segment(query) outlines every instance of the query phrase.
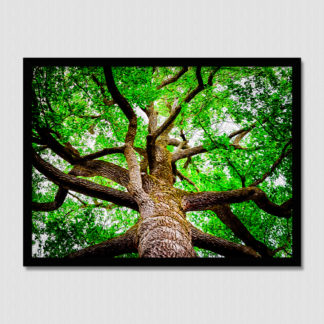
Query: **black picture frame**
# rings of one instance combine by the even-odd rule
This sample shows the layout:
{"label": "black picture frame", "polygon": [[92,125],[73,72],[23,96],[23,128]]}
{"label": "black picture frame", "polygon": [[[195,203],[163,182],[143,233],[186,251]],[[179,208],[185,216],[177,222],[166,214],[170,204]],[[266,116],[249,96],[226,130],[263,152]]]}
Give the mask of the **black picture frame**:
{"label": "black picture frame", "polygon": [[[23,266],[29,266],[254,266],[301,266],[302,262],[301,249],[302,244],[301,229],[301,58],[23,58],[23,132],[24,136],[23,141],[24,184],[23,191]],[[31,177],[32,173],[31,152],[31,103],[32,69],[36,66],[100,66],[107,63],[111,65],[120,66],[178,66],[189,65],[216,66],[291,66],[293,70],[293,187],[294,204],[293,209],[293,258],[281,259],[262,259],[258,260],[238,259],[214,258],[172,259],[123,259],[119,258],[107,259],[76,259],[54,258],[32,258],[32,229],[31,204],[32,200],[31,189]]]}

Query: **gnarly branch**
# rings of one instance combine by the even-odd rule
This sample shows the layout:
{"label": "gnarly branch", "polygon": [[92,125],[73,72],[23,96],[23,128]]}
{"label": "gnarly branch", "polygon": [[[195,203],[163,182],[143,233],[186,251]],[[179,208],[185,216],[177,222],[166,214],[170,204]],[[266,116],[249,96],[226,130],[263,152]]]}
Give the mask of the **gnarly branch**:
{"label": "gnarly branch", "polygon": [[111,66],[104,66],[104,72],[108,89],[112,96],[115,101],[121,109],[129,121],[128,129],[125,140],[125,147],[124,152],[127,162],[129,168],[130,180],[130,186],[133,186],[133,190],[141,188],[141,183],[140,168],[137,162],[135,153],[133,147],[132,148],[136,134],[137,124],[137,118],[135,113],[130,105],[126,99],[119,91],[116,85],[113,77],[112,70]]}
{"label": "gnarly branch", "polygon": [[[50,130],[44,128],[37,131],[41,134],[41,139],[36,139],[35,137],[35,142],[39,144],[46,144],[50,148],[57,154],[62,158],[68,162],[73,165],[80,164],[84,164],[84,162],[90,161],[107,155],[119,153],[124,153],[125,149],[125,146],[118,147],[106,148],[97,152],[91,153],[81,157],[79,153],[70,143],[66,143],[64,146],[57,141],[50,133]],[[135,147],[134,150],[145,157],[146,153],[143,149]]]}
{"label": "gnarly branch", "polygon": [[199,154],[207,152],[207,151],[202,145],[196,147],[185,149],[179,152],[174,153],[172,156],[172,162],[175,162],[181,159],[186,158]]}
{"label": "gnarly branch", "polygon": [[[149,133],[147,137],[147,146],[148,158],[150,169],[153,168],[153,161],[152,156],[154,156],[155,144],[156,139],[161,135],[164,134],[165,137],[168,130],[172,127],[173,123],[181,111],[182,103],[175,101],[174,106],[171,110],[170,114],[166,121],[158,128],[154,131]],[[182,102],[188,103],[200,92],[205,88],[201,74],[201,68],[199,65],[196,70],[196,76],[198,84],[196,88],[188,93]],[[165,138],[167,140],[162,144],[166,145],[167,142],[169,142],[178,146],[180,144],[170,141]],[[188,148],[188,146],[185,142],[183,148]],[[182,155],[182,151],[181,151],[174,153]],[[177,157],[171,161],[174,162],[178,159]],[[193,155],[198,153],[194,152]]]}
{"label": "gnarly branch", "polygon": [[184,102],[188,103],[200,92],[204,89],[204,86],[201,74],[201,66],[197,66],[196,73],[196,77],[198,82],[198,86],[192,91],[188,94],[184,100]]}
{"label": "gnarly branch", "polygon": [[[181,103],[179,103],[173,110],[172,112],[165,122],[158,128],[154,134],[152,134],[153,138],[154,139],[155,139],[163,133],[174,121],[179,114],[181,110]],[[189,103],[196,95],[204,89],[204,86],[203,81],[201,75],[201,67],[198,66],[196,72],[196,77],[198,82],[198,86],[185,97],[184,101],[185,103]]]}
{"label": "gnarly branch", "polygon": [[[127,188],[129,184],[130,179],[128,170],[112,163],[106,161],[98,160],[91,161],[83,161],[82,163],[75,165],[71,172],[72,175],[86,177],[101,176],[111,180]],[[141,176],[142,178],[143,188],[146,189],[152,184],[150,177],[146,174],[142,174]],[[141,164],[141,167],[145,168],[146,162],[147,160],[144,155],[144,159]],[[135,148],[135,150],[141,152],[139,153],[145,154],[141,148]]]}
{"label": "gnarly branch", "polygon": [[57,141],[50,133],[50,130],[46,128],[41,128],[37,129],[38,132],[41,137],[42,142],[44,143],[54,152],[69,163],[74,164],[77,162],[80,157],[80,155],[77,150],[76,150],[68,143],[64,146]]}
{"label": "gnarly branch", "polygon": [[171,126],[174,121],[179,114],[181,110],[181,104],[178,104],[175,108],[171,113],[165,122],[152,134],[150,134],[152,137],[154,142],[157,137],[158,137],[166,130]]}
{"label": "gnarly branch", "polygon": [[222,204],[239,203],[244,201],[251,200],[254,196],[257,191],[253,188],[243,188],[238,190],[216,192],[208,191],[201,192],[197,193],[188,193],[183,196],[182,203],[183,207],[185,211],[207,210],[215,205]]}
{"label": "gnarly branch", "polygon": [[238,203],[251,200],[255,202],[258,207],[270,214],[280,217],[288,218],[291,217],[292,199],[289,200],[282,205],[278,205],[271,202],[266,195],[262,190],[256,187],[249,187],[235,190],[220,192],[211,192],[188,193],[183,196],[182,200],[182,204],[185,211],[206,210],[211,208],[216,205],[221,205],[234,203]]}
{"label": "gnarly branch", "polygon": [[157,87],[158,90],[169,84],[176,82],[184,73],[188,71],[188,67],[184,67],[174,76],[169,78],[164,81],[158,86]]}
{"label": "gnarly branch", "polygon": [[208,250],[227,257],[238,258],[260,258],[260,255],[250,247],[231,242],[203,232],[193,226],[191,226],[192,241],[194,246]]}
{"label": "gnarly branch", "polygon": [[44,160],[33,151],[32,162],[36,169],[43,174],[50,180],[56,184],[68,190],[71,190],[77,192],[100,199],[104,200],[109,201],[118,205],[128,207],[135,210],[139,210],[137,204],[130,194],[125,192],[103,186],[97,184],[84,179],[80,179],[72,175],[65,174]]}
{"label": "gnarly branch", "polygon": [[281,205],[278,205],[273,203],[269,200],[265,194],[265,193],[260,190],[260,192],[256,194],[255,198],[253,200],[259,208],[265,211],[270,214],[280,217],[286,218],[290,218],[292,215],[293,201],[292,197]]}
{"label": "gnarly branch", "polygon": [[88,161],[83,163],[79,165],[74,166],[71,172],[72,175],[77,176],[89,177],[100,176],[107,178],[127,188],[129,181],[129,175],[127,170],[117,165],[113,164],[109,162],[98,160]]}
{"label": "gnarly branch", "polygon": [[143,152],[141,152],[136,148],[134,148],[138,153],[142,155],[142,159],[140,163],[140,169],[141,173],[147,173],[148,165],[149,167],[148,159],[148,155],[146,151],[147,150],[143,150]]}
{"label": "gnarly branch", "polygon": [[[104,66],[104,72],[108,89],[114,100],[118,105],[121,109],[129,121],[130,123],[128,132],[132,133],[128,135],[128,139],[126,135],[126,141],[124,142],[129,142],[129,140],[132,144],[134,139],[136,132],[136,128],[137,124],[136,120],[136,115],[132,108],[126,99],[119,91],[114,81],[111,66]],[[135,134],[133,134],[134,130]]]}
{"label": "gnarly branch", "polygon": [[261,255],[264,257],[272,257],[273,253],[266,245],[259,241],[255,239],[252,235],[240,220],[231,210],[230,205],[217,205],[209,209],[214,212],[215,212],[220,220],[227,226],[231,229],[233,233],[247,245],[251,247]]}
{"label": "gnarly branch", "polygon": [[277,160],[274,163],[268,172],[265,173],[261,178],[254,181],[250,186],[256,186],[263,182],[266,178],[270,176],[280,164],[284,158],[288,156],[292,151],[292,149],[290,149],[286,151],[287,148],[291,142],[291,139],[284,147],[281,154]]}
{"label": "gnarly branch", "polygon": [[[178,152],[177,152],[173,155],[172,160],[174,162],[185,157],[189,157],[188,158],[194,155],[203,153],[208,151],[203,146],[199,146],[191,149],[184,150],[181,152],[179,152],[181,154],[177,154]],[[217,148],[219,145],[214,141],[212,137],[208,132],[201,122],[199,116],[198,119],[199,123],[203,130],[209,138],[213,144],[213,149]],[[242,148],[238,145],[234,145],[235,148],[237,148],[241,149]],[[226,146],[221,144],[220,146],[224,148],[226,148]]]}
{"label": "gnarly branch", "polygon": [[152,102],[145,110],[145,112],[149,120],[148,125],[148,132],[149,134],[153,134],[156,130],[157,126],[157,121],[158,113],[154,108],[154,102]]}
{"label": "gnarly branch", "polygon": [[128,129],[125,140],[125,145],[124,154],[126,158],[128,166],[129,172],[129,176],[130,180],[127,189],[139,199],[145,195],[142,185],[140,166],[137,161],[135,152],[133,146],[137,128],[137,119],[136,115],[134,111],[124,96],[122,96],[114,82],[111,66],[104,66],[104,72],[108,89],[116,103],[117,103],[129,121]]}
{"label": "gnarly branch", "polygon": [[[185,149],[181,151],[177,152],[175,152],[172,156],[172,161],[173,163],[181,159],[185,158],[189,158],[195,155],[207,152],[209,152],[201,145],[196,147],[190,148],[184,147]],[[229,145],[236,149],[249,150],[255,150],[258,148],[249,148],[249,149],[241,147],[239,144],[240,140],[250,132],[256,125],[256,122],[247,129],[246,128],[233,132],[227,137],[231,138],[235,136],[240,135],[234,141],[234,143]],[[171,145],[176,146],[180,145],[181,142],[175,139],[169,139],[168,144]],[[200,125],[211,140],[213,142],[214,146],[213,148],[217,148],[218,144],[213,141],[211,137],[203,126],[199,120]],[[241,180],[243,185],[244,182],[242,176],[240,175]],[[226,145],[221,147],[226,148]]]}
{"label": "gnarly branch", "polygon": [[127,253],[132,253],[137,252],[136,239],[136,235],[137,225],[135,225],[124,234],[106,241],[75,252],[67,256],[67,258],[79,259],[83,258],[87,259],[94,258],[112,258],[112,257]]}
{"label": "gnarly branch", "polygon": [[[211,151],[212,150],[208,150],[201,145],[200,146],[189,148],[187,148],[179,152],[175,152],[172,156],[172,162],[175,162],[181,159],[192,157],[192,156]],[[248,149],[240,147],[239,145],[230,145],[232,146],[236,149],[251,150],[256,150],[256,148],[248,148]],[[176,141],[173,140],[170,142],[175,144],[169,144],[175,146]],[[217,148],[216,144],[212,149],[213,149]]]}
{"label": "gnarly branch", "polygon": [[68,162],[73,165],[81,163],[88,161],[111,154],[120,153],[124,153],[125,146],[120,147],[106,148],[97,152],[86,155],[81,157],[79,153],[70,143],[66,143],[64,146],[57,141],[50,133],[50,129],[41,128],[43,129],[38,129],[38,133],[40,134],[41,138],[41,143],[46,144],[54,152],[62,158]]}
{"label": "gnarly branch", "polygon": [[52,211],[56,210],[60,207],[61,207],[68,193],[68,190],[64,189],[65,188],[60,187],[57,192],[55,198],[53,202],[41,203],[36,202],[32,202],[32,210],[37,211]]}

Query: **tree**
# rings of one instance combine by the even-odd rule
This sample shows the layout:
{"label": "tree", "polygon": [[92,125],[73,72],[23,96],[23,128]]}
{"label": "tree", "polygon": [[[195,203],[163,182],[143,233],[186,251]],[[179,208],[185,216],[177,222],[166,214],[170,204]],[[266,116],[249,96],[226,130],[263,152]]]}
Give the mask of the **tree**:
{"label": "tree", "polygon": [[290,258],[292,254],[292,110],[292,67],[230,66],[112,66],[108,63],[101,66],[34,66],[32,70],[31,102],[32,112],[32,230],[35,257],[95,258],[99,257],[188,258],[200,256],[206,257],[247,258]]}

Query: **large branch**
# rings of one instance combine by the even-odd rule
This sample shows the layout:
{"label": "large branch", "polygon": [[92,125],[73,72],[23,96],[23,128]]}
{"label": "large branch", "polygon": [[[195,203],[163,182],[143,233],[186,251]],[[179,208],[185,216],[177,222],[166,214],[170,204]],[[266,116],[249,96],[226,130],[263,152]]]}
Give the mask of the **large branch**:
{"label": "large branch", "polygon": [[[152,134],[153,140],[153,141],[165,131],[174,121],[179,114],[181,110],[181,103],[179,103],[173,110],[172,112],[165,122],[158,128],[154,134]],[[196,76],[198,83],[197,87],[186,96],[184,100],[185,103],[189,103],[196,95],[204,89],[204,86],[203,81],[201,75],[201,68],[202,67],[198,66],[196,72]]]}
{"label": "large branch", "polygon": [[114,100],[122,110],[128,120],[130,120],[135,116],[136,118],[136,116],[132,108],[124,96],[122,96],[116,85],[113,77],[112,70],[111,66],[104,66],[104,72],[108,89]]}
{"label": "large branch", "polygon": [[[99,176],[104,177],[113,181],[127,188],[129,184],[130,179],[128,170],[112,163],[106,161],[98,160],[91,161],[84,161],[81,163],[74,166],[70,173],[71,174],[76,176],[89,177]],[[145,173],[141,174],[143,187],[144,190],[149,190],[148,188],[152,186],[152,181],[150,177]],[[134,149],[145,156],[144,150],[140,148],[136,148]],[[144,173],[146,157],[144,157],[141,167],[143,167],[143,171]]]}
{"label": "large branch", "polygon": [[[173,123],[181,111],[182,103],[175,102],[175,105],[172,109],[170,115],[167,119],[156,131],[150,132],[147,138],[147,147],[150,169],[153,164],[152,159],[154,151],[155,146],[155,142],[158,137],[163,134],[165,136],[169,132],[173,125]],[[203,80],[201,74],[201,68],[199,65],[196,70],[196,77],[198,84],[196,88],[188,93],[182,102],[188,103],[200,92],[205,89],[205,85],[203,84]],[[191,155],[193,155],[205,152],[206,150],[201,147],[197,148],[199,149],[195,148],[193,150],[182,153],[182,151],[178,150],[173,158],[172,163],[173,163],[187,155],[186,157],[190,158]],[[208,83],[212,82],[212,78],[219,69],[218,68],[212,71],[208,79]],[[167,143],[171,143],[169,145],[179,146],[178,142],[167,139]],[[189,147],[186,142],[182,148],[189,149]]]}
{"label": "large branch", "polygon": [[79,160],[80,156],[78,152],[68,143],[64,146],[57,141],[50,133],[50,130],[46,128],[39,128],[37,130],[43,142],[54,152],[69,163],[74,164]]}
{"label": "large branch", "polygon": [[198,66],[196,70],[196,76],[198,83],[197,87],[192,91],[188,94],[184,100],[184,102],[188,103],[200,92],[204,89],[204,86],[201,74],[201,66]]}
{"label": "large branch", "polygon": [[125,144],[130,143],[132,146],[133,144],[136,133],[137,125],[137,119],[136,115],[134,111],[126,99],[119,91],[116,85],[113,77],[112,70],[111,66],[104,66],[104,72],[108,89],[114,100],[118,105],[121,109],[129,121],[129,125],[128,130],[125,141]]}
{"label": "large branch", "polygon": [[124,234],[106,241],[75,252],[67,256],[67,258],[74,258],[72,259],[79,258],[77,259],[84,258],[112,258],[112,257],[127,253],[132,253],[137,252],[136,239],[136,234],[137,226],[135,225]]}
{"label": "large branch", "polygon": [[[33,141],[39,144],[46,144],[46,147],[51,148],[54,153],[58,154],[62,158],[73,165],[80,164],[85,165],[85,162],[93,160],[107,155],[119,153],[124,153],[125,149],[125,146],[108,148],[92,153],[82,156],[81,157],[79,153],[76,149],[72,147],[70,143],[66,143],[65,146],[61,144],[51,135],[49,130],[43,129],[38,131],[43,134],[42,140],[35,139]],[[134,150],[146,158],[146,152],[143,148],[134,147]]]}
{"label": "large branch", "polygon": [[183,67],[177,74],[172,77],[169,78],[165,80],[158,86],[157,85],[157,89],[160,89],[169,84],[176,82],[184,73],[188,71],[188,67]]}
{"label": "large branch", "polygon": [[240,220],[231,210],[230,205],[217,205],[209,209],[217,214],[218,218],[227,226],[231,229],[233,233],[247,245],[250,246],[264,257],[272,257],[273,253],[265,244],[255,239],[252,235]]}
{"label": "large branch", "polygon": [[137,128],[137,119],[136,115],[134,111],[126,99],[119,91],[116,85],[113,77],[112,70],[111,66],[104,66],[104,72],[108,89],[116,103],[118,104],[129,121],[128,129],[125,140],[125,145],[124,154],[126,158],[128,166],[130,180],[127,189],[139,199],[146,195],[145,194],[142,185],[140,166],[137,161],[136,155],[133,146]]}
{"label": "large branch", "polygon": [[[175,162],[179,160],[184,158],[188,158],[195,155],[208,152],[208,150],[206,149],[201,145],[196,147],[190,148],[184,147],[185,149],[178,152],[175,152],[172,156],[172,162]],[[229,145],[236,149],[247,150],[255,150],[258,148],[244,148],[242,147],[238,144],[239,140],[243,138],[248,132],[245,130],[240,130],[236,132],[238,133],[234,135],[231,137],[235,136],[244,132],[244,136],[240,137],[240,139],[234,143]],[[169,139],[168,143],[169,145],[178,146],[181,142],[175,139]],[[215,142],[213,148],[217,148],[217,146]],[[226,146],[222,146],[222,148],[226,148]],[[229,137],[233,134],[235,133],[232,133]]]}
{"label": "large branch", "polygon": [[172,162],[175,162],[181,159],[191,157],[195,155],[207,152],[207,148],[206,150],[202,145],[200,146],[195,147],[191,148],[188,148],[175,153],[172,156]]}
{"label": "large branch", "polygon": [[[65,146],[61,144],[50,134],[50,130],[42,128],[44,129],[37,129],[42,138],[41,143],[46,145],[55,153],[68,162],[74,165],[78,164],[98,158],[111,154],[124,153],[125,146],[118,147],[106,148],[97,152],[92,153],[84,156],[80,156],[79,152],[74,148],[72,147],[70,143],[66,143]],[[134,148],[137,150],[142,150],[139,148]]]}
{"label": "large branch", "polygon": [[53,211],[61,207],[68,193],[68,190],[64,189],[65,188],[60,187],[57,192],[57,193],[53,202],[41,203],[36,202],[32,202],[32,210],[37,211]]}
{"label": "large branch", "polygon": [[203,232],[193,226],[191,226],[192,241],[194,246],[208,250],[227,257],[238,258],[260,258],[260,255],[250,247],[231,242]]}
{"label": "large branch", "polygon": [[79,176],[87,177],[100,176],[107,178],[127,188],[129,181],[129,177],[128,170],[116,165],[109,162],[98,160],[92,161],[86,161],[79,165],[75,165],[71,172],[72,175]]}
{"label": "large branch", "polygon": [[139,210],[137,204],[134,200],[131,195],[125,192],[99,185],[90,181],[84,179],[80,179],[72,175],[65,174],[44,160],[33,151],[32,162],[34,166],[37,170],[43,174],[50,180],[56,184],[68,190],[70,190],[96,198],[112,202],[118,205],[128,207],[135,210]]}
{"label": "large branch", "polygon": [[289,200],[282,205],[278,205],[271,202],[266,195],[262,190],[256,187],[248,187],[235,190],[219,192],[214,192],[210,191],[206,192],[190,193],[184,194],[182,200],[182,204],[185,211],[207,210],[211,208],[215,205],[221,205],[235,203],[240,203],[246,201],[252,200],[256,203],[258,207],[270,214],[280,217],[288,218],[291,217],[292,199]]}

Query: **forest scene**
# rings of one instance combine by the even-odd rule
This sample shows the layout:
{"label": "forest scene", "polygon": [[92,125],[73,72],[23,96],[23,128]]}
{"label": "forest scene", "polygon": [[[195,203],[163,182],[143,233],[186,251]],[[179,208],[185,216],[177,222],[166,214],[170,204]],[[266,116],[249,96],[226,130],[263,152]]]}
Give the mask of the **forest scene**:
{"label": "forest scene", "polygon": [[35,65],[31,68],[29,106],[24,108],[30,112],[31,198],[31,214],[32,258],[95,259],[118,258],[200,258],[256,260],[289,259],[294,256],[293,161],[293,67],[279,66],[165,65],[115,65],[107,60],[107,64],[92,66]]}

